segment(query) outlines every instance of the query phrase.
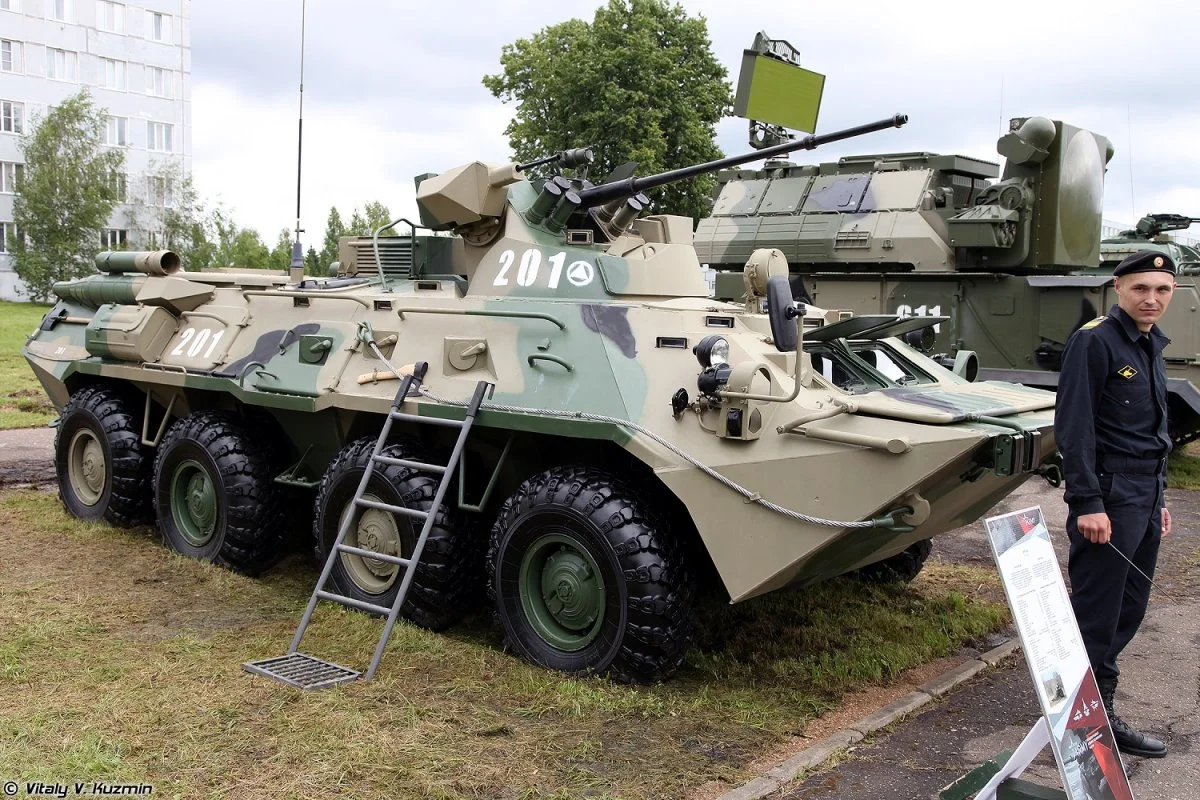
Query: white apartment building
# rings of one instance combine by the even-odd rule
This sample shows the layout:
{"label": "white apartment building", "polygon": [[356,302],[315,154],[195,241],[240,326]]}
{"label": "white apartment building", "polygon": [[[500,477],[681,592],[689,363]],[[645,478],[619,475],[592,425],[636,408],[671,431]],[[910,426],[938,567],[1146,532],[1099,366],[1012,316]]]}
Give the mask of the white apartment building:
{"label": "white apartment building", "polygon": [[[130,186],[148,173],[159,173],[173,166],[178,175],[187,176],[191,171],[190,0],[0,0],[0,299],[23,299],[8,253],[8,235],[12,229],[14,186],[23,169],[19,139],[48,108],[87,87],[96,106],[106,109],[105,145],[125,150],[125,186]],[[131,243],[128,230],[129,206],[117,208],[101,238],[108,247]],[[159,203],[170,203],[170,185],[155,186]]]}

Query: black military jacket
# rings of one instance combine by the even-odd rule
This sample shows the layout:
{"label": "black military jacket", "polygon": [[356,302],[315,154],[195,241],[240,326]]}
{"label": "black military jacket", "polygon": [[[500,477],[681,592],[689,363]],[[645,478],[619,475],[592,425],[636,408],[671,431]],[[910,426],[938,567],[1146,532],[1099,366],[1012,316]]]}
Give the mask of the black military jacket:
{"label": "black military jacket", "polygon": [[1146,460],[1164,457],[1172,448],[1167,429],[1167,400],[1165,364],[1161,352],[1170,341],[1155,324],[1147,336],[1141,333],[1133,319],[1114,304],[1108,316],[1087,323],[1071,336],[1064,352],[1057,393],[1055,420],[1055,438],[1064,460],[1067,504],[1078,515],[1105,511],[1097,474],[1104,455]]}

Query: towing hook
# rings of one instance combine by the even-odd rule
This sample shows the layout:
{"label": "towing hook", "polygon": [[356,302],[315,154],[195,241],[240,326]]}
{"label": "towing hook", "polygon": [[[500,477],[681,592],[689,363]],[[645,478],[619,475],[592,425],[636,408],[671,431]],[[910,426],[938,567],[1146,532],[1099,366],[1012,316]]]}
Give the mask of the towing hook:
{"label": "towing hook", "polygon": [[1044,460],[1035,471],[1035,473],[1045,479],[1050,486],[1054,488],[1061,486],[1064,480],[1063,462],[1061,453],[1055,452]]}
{"label": "towing hook", "polygon": [[883,528],[898,533],[905,533],[915,531],[915,526],[900,521],[899,517],[903,515],[912,515],[916,510],[911,506],[898,506],[883,515],[872,520],[872,527]]}

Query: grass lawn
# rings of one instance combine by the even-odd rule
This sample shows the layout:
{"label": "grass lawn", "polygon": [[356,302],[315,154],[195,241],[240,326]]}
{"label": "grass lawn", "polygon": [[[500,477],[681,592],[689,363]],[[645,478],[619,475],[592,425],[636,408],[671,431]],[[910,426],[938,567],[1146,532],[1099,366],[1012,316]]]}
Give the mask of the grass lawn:
{"label": "grass lawn", "polygon": [[1169,488],[1196,490],[1200,490],[1200,442],[1193,442],[1176,451],[1171,457],[1168,464],[1168,484]]}
{"label": "grass lawn", "polygon": [[42,426],[58,416],[21,353],[21,349],[31,331],[35,329],[50,306],[30,303],[15,303],[0,301],[0,429]]}
{"label": "grass lawn", "polygon": [[[445,633],[433,634],[403,623],[397,625],[375,680],[308,694],[242,671],[241,662],[285,653],[318,572],[316,566],[295,555],[261,579],[249,579],[173,554],[161,546],[152,528],[118,530],[71,520],[51,493],[23,490],[0,494],[0,761],[4,775],[44,781],[99,780],[154,783],[156,797],[221,797],[636,798],[677,798],[710,781],[738,784],[749,776],[746,766],[835,706],[844,693],[881,683],[1007,624],[1007,607],[971,596],[980,583],[995,584],[995,571],[931,564],[912,586],[881,588],[842,578],[814,588],[704,610],[698,644],[678,676],[662,685],[630,687],[599,679],[574,679],[526,664],[503,651],[485,610]],[[383,625],[379,620],[323,605],[304,639],[303,651],[364,669]]]}

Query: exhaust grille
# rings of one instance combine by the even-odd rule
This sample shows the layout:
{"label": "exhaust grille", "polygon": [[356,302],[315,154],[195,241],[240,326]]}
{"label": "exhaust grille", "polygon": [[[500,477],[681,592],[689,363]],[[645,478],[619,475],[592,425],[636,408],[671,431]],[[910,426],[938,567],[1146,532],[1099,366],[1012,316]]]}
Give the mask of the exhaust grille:
{"label": "exhaust grille", "polygon": [[[406,278],[410,276],[413,262],[412,241],[408,236],[380,237],[378,244],[379,256],[385,274],[390,277]],[[378,270],[372,241],[368,238],[354,243],[356,269],[358,275],[368,275]]]}

